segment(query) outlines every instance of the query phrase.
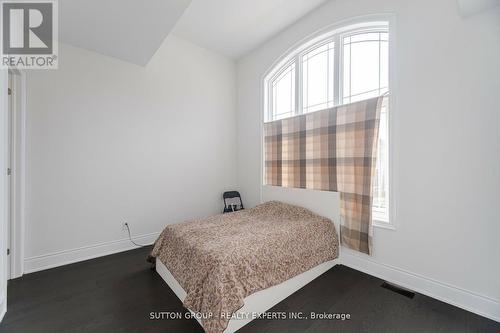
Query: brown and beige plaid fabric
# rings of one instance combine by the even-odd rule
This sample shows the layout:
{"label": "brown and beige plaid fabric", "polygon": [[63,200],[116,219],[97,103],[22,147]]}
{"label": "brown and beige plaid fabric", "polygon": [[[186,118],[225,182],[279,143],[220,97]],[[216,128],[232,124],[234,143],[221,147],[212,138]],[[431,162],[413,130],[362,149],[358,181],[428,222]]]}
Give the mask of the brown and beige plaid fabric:
{"label": "brown and beige plaid fabric", "polygon": [[269,185],[341,192],[341,239],[343,244],[353,249],[369,254],[371,250],[372,227],[371,218],[372,183],[376,162],[380,110],[383,97],[379,97],[333,108],[271,122],[264,124],[265,165],[265,183]]}

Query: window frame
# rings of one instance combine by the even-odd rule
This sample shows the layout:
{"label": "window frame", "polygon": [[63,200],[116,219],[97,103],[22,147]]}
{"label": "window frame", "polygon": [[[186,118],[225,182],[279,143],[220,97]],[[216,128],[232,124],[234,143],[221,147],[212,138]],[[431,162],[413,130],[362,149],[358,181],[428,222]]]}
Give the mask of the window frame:
{"label": "window frame", "polygon": [[397,86],[394,82],[394,75],[395,59],[394,55],[395,45],[395,17],[391,14],[382,14],[380,15],[372,15],[344,21],[343,24],[328,27],[305,39],[292,48],[267,71],[263,78],[263,89],[264,93],[263,100],[263,123],[273,121],[272,96],[272,82],[284,70],[293,63],[295,63],[295,111],[292,117],[303,114],[304,107],[303,103],[302,68],[303,56],[310,51],[327,43],[334,42],[334,106],[345,105],[349,103],[341,104],[343,100],[343,86],[342,82],[343,74],[343,36],[362,33],[387,31],[390,37],[388,41],[389,45],[388,55],[390,60],[388,66],[389,73],[388,82],[390,93],[387,122],[388,130],[387,136],[388,152],[388,199],[387,218],[382,218],[373,214],[373,225],[382,228],[396,230],[396,222],[394,174],[393,156],[394,158],[393,129],[395,102],[395,98]]}

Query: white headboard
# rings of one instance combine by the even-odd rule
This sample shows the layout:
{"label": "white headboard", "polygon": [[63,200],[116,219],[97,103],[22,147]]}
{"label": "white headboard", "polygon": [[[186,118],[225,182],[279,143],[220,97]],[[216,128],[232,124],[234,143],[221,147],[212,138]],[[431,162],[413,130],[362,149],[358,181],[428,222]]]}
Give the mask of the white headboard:
{"label": "white headboard", "polygon": [[265,185],[262,188],[261,198],[262,202],[274,200],[296,205],[306,208],[322,216],[329,218],[334,222],[337,233],[338,235],[340,231],[340,206],[339,204],[340,200],[338,192],[312,190],[306,189],[288,188]]}

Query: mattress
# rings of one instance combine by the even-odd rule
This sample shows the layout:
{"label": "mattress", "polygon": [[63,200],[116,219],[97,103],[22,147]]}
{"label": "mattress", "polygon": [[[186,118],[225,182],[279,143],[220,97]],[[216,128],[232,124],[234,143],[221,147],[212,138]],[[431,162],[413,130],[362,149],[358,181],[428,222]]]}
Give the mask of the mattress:
{"label": "mattress", "polygon": [[207,333],[216,333],[223,332],[234,313],[244,305],[244,298],[256,292],[281,283],[324,262],[335,259],[338,255],[338,238],[332,221],[315,214],[304,208],[275,201],[271,201],[250,209],[167,226],[156,242],[151,255],[159,258],[186,292],[184,306],[194,312],[202,314],[202,325]]}

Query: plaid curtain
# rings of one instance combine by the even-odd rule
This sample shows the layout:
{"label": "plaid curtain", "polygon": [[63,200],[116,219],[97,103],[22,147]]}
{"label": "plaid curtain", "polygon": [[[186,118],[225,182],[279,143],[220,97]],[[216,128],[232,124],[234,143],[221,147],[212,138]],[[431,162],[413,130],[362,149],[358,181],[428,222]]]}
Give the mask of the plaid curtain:
{"label": "plaid curtain", "polygon": [[355,250],[371,254],[372,230],[371,212],[372,194],[372,181],[375,171],[380,113],[383,97],[379,97],[358,102],[264,124],[265,184],[270,185],[340,192],[341,206],[341,240],[343,244]]}

